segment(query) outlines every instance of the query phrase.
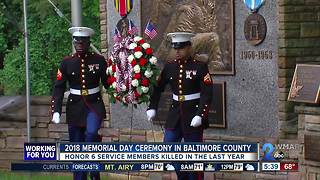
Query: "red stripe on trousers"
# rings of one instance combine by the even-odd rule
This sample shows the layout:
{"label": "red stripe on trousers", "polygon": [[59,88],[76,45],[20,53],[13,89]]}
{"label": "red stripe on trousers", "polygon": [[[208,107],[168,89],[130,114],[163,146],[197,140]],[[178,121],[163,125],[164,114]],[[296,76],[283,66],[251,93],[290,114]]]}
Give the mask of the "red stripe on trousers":
{"label": "red stripe on trousers", "polygon": [[[198,180],[202,180],[204,175],[204,172],[197,172],[198,177],[197,178]],[[202,136],[200,141],[203,142],[204,142],[203,135],[203,129],[201,130],[202,132],[201,131],[202,135]]]}

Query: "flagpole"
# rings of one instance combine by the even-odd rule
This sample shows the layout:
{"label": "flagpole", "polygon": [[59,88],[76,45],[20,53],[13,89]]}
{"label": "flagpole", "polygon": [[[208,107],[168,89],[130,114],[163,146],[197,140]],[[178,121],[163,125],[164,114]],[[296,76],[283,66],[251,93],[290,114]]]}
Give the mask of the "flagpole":
{"label": "flagpole", "polygon": [[29,54],[28,39],[28,35],[27,16],[27,0],[25,0],[23,1],[24,19],[24,30],[25,48],[25,64],[26,82],[26,97],[27,115],[27,142],[30,142],[31,138],[31,131],[30,124],[31,126],[30,119],[30,87],[29,68]]}
{"label": "flagpole", "polygon": [[[53,6],[55,11],[58,15],[58,16],[62,18],[67,22],[68,22],[69,26],[72,26],[72,24],[66,17],[58,7],[50,0],[47,1]],[[100,55],[102,55],[100,51],[91,43],[90,46],[93,50],[94,52]]]}

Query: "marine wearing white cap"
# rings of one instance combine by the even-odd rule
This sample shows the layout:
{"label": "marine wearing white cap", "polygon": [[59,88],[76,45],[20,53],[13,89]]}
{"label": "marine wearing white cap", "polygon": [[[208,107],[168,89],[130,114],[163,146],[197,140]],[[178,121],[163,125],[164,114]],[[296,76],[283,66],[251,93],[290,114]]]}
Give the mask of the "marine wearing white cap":
{"label": "marine wearing white cap", "polygon": [[187,32],[173,32],[175,33],[170,33],[167,35],[170,39],[171,37],[171,42],[172,48],[177,49],[182,48],[186,46],[190,46],[191,44],[191,38],[195,36],[195,34]]}
{"label": "marine wearing white cap", "polygon": [[[167,84],[169,85],[172,92],[172,103],[169,109],[165,125],[164,142],[180,142],[183,138],[185,142],[202,142],[203,133],[203,129],[207,128],[209,124],[208,119],[209,105],[210,107],[212,96],[212,80],[208,70],[207,64],[193,59],[192,54],[191,38],[195,36],[193,33],[185,32],[174,32],[167,35],[172,40],[172,46],[176,54],[176,60],[168,60],[163,68],[157,84],[153,89],[153,93],[150,98],[150,103],[146,112],[148,120],[151,120],[155,118],[162,92],[164,91]],[[203,179],[203,172],[183,172],[177,171],[178,180],[192,179]],[[176,163],[175,166],[179,166]]]}
{"label": "marine wearing white cap", "polygon": [[[90,38],[94,33],[93,29],[86,27],[71,27],[68,31],[73,35],[73,44],[76,52],[70,56],[64,57],[57,72],[57,79],[54,86],[52,100],[52,122],[56,123],[60,123],[60,116],[62,112],[63,98],[68,84],[70,91],[66,106],[66,121],[68,125],[69,138],[70,142],[101,142],[101,137],[98,132],[101,126],[101,122],[106,116],[106,111],[100,91],[100,81],[107,90],[109,86],[108,84],[106,70],[107,64],[104,57],[95,53],[89,52],[90,42]],[[87,178],[87,172],[78,171],[74,172],[73,179],[82,180]],[[90,172],[90,176],[91,180],[100,180],[99,172]]]}
{"label": "marine wearing white cap", "polygon": [[94,30],[90,28],[86,27],[72,27],[67,30],[72,34],[73,37],[90,37],[94,34]]}

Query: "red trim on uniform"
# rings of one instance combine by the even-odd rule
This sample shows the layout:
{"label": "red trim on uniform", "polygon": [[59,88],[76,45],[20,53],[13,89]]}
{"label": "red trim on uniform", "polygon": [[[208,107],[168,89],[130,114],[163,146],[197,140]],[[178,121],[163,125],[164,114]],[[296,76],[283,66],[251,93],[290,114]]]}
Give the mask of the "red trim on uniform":
{"label": "red trim on uniform", "polygon": [[203,130],[203,128],[201,128],[201,131],[202,135],[200,141],[200,142],[204,142],[203,133],[204,135]]}
{"label": "red trim on uniform", "polygon": [[[204,172],[197,172],[198,176],[197,180],[198,178],[198,180],[202,180],[204,176]],[[200,142],[204,142],[203,136],[204,132],[203,134],[203,129],[202,127],[201,132],[202,134]]]}
{"label": "red trim on uniform", "polygon": [[184,122],[185,122],[183,118],[182,103],[184,102],[180,102],[179,104],[180,112],[180,125],[182,125],[182,134],[184,138],[186,133],[185,130]]}
{"label": "red trim on uniform", "polygon": [[201,172],[197,172],[198,176],[199,177],[196,179],[201,180],[203,179],[203,174],[205,173]]}
{"label": "red trim on uniform", "polygon": [[59,82],[61,80],[63,75],[62,74],[60,70],[61,69],[58,69],[56,77],[56,78]]}
{"label": "red trim on uniform", "polygon": [[207,117],[208,119],[209,108],[210,110],[210,106],[209,104],[206,108],[205,115],[204,113],[206,119]]}

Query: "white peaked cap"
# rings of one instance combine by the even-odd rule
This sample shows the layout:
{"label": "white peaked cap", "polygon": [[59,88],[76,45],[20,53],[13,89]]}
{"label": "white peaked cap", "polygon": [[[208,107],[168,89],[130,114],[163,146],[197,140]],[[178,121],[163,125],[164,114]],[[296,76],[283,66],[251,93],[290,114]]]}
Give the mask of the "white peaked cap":
{"label": "white peaked cap", "polygon": [[86,27],[72,27],[67,30],[73,35],[71,36],[78,37],[90,37],[94,34],[94,30],[90,28]]}
{"label": "white peaked cap", "polygon": [[171,37],[171,42],[174,43],[188,42],[192,40],[190,39],[195,36],[195,34],[186,32],[175,32],[171,33],[168,33],[167,37],[168,36],[170,39]]}

